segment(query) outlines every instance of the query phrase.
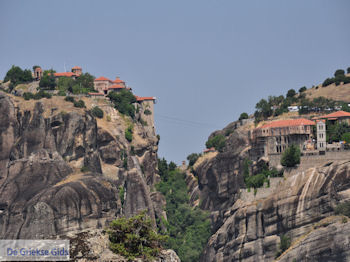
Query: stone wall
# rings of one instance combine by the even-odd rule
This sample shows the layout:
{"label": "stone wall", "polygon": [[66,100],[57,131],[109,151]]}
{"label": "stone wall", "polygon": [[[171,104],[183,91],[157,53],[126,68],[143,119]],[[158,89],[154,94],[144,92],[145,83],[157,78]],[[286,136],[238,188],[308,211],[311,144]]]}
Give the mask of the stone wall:
{"label": "stone wall", "polygon": [[284,179],[283,177],[272,177],[274,178],[270,178],[270,185],[271,186],[267,187],[267,183],[264,183],[264,185],[262,188],[258,188],[256,194],[254,192],[254,188],[251,188],[248,192],[248,189],[240,189],[240,199],[247,202],[261,199],[265,198],[269,196],[274,192],[277,187]]}
{"label": "stone wall", "polygon": [[[335,152],[326,152],[325,155],[318,155],[302,156],[301,158],[301,162],[297,169],[299,171],[303,171],[310,168],[318,166],[322,166],[328,163],[333,161],[337,161],[350,160],[350,151],[339,151]],[[276,166],[280,165],[281,155],[282,154],[276,155],[278,154],[274,155],[270,155],[269,158],[270,162],[270,166],[276,167]]]}

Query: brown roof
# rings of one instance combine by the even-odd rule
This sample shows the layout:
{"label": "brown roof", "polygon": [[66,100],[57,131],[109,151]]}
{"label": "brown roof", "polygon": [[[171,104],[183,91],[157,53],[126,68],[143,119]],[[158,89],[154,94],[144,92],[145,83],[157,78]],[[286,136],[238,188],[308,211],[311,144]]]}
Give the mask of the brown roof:
{"label": "brown roof", "polygon": [[82,69],[82,68],[78,66],[75,66],[71,69]]}
{"label": "brown roof", "polygon": [[68,77],[76,76],[76,74],[71,72],[60,72],[58,73],[54,73],[54,76],[59,77],[63,76]]}
{"label": "brown roof", "polygon": [[100,96],[104,96],[104,94],[102,93],[90,92],[87,94],[91,95]]}
{"label": "brown roof", "polygon": [[101,77],[95,79],[95,81],[111,81],[111,80],[105,77],[101,76]]}
{"label": "brown roof", "polygon": [[154,97],[141,97],[135,96],[136,100],[139,101],[152,100],[156,100],[156,98]]}
{"label": "brown roof", "polygon": [[126,87],[116,84],[114,85],[113,85],[107,88],[110,89],[121,89]]}
{"label": "brown roof", "polygon": [[349,117],[350,117],[350,113],[348,112],[342,111],[339,111],[331,113],[330,114],[319,117],[320,118],[328,118],[326,119],[333,118]]}
{"label": "brown roof", "polygon": [[274,121],[266,124],[259,128],[275,128],[279,127],[298,126],[302,126],[313,125],[315,124],[314,121],[308,120],[309,119],[299,118],[301,119],[296,119],[282,120]]}

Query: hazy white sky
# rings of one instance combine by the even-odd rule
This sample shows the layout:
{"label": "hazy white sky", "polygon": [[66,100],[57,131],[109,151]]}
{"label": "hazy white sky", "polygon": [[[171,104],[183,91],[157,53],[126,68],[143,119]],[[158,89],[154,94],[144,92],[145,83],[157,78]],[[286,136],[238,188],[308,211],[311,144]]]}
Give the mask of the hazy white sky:
{"label": "hazy white sky", "polygon": [[133,88],[135,94],[142,96],[155,96],[159,99],[155,109],[156,128],[161,137],[159,155],[179,163],[190,153],[203,151],[209,133],[225,126],[230,122],[236,120],[241,112],[253,113],[257,101],[270,95],[285,94],[288,89],[317,84],[333,74],[336,69],[350,67],[350,15],[350,1],[345,0],[251,1],[206,1],[202,0],[180,1],[78,1],[2,1],[0,3],[0,79],[4,76],[13,63],[27,69],[36,64],[59,71],[77,65],[97,77],[104,76],[111,78],[119,76]]}

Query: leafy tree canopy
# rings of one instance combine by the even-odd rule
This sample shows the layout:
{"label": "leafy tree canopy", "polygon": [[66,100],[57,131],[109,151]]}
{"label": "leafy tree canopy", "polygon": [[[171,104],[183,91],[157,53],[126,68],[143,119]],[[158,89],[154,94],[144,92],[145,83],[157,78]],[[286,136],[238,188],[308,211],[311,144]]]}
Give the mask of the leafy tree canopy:
{"label": "leafy tree canopy", "polygon": [[144,212],[130,218],[119,218],[111,222],[107,232],[109,236],[111,250],[116,253],[120,254],[133,261],[136,257],[140,257],[144,258],[148,261],[153,261],[154,257],[158,255],[164,242],[166,241],[167,237],[159,234],[154,230],[150,219],[144,210]]}
{"label": "leafy tree canopy", "polygon": [[225,136],[220,134],[221,135],[216,135],[208,139],[208,141],[206,143],[206,147],[209,148],[213,147],[217,150],[221,152],[222,152],[223,148],[224,148],[225,144],[226,141]]}
{"label": "leafy tree canopy", "polygon": [[239,120],[248,119],[249,116],[248,115],[246,112],[244,112],[240,114]]}
{"label": "leafy tree canopy", "polygon": [[32,75],[31,71],[27,69],[23,70],[20,67],[16,66],[13,65],[10,70],[6,73],[6,75],[4,79],[4,82],[10,81],[12,86],[13,87],[21,83],[25,83],[33,81]]}
{"label": "leafy tree canopy", "polygon": [[189,161],[189,165],[190,167],[194,165],[194,164],[201,155],[200,153],[193,153],[187,156],[187,160]]}
{"label": "leafy tree canopy", "polygon": [[293,89],[289,89],[291,90],[288,90],[286,97],[290,97],[291,98],[295,96],[296,95],[296,91]]}
{"label": "leafy tree canopy", "polygon": [[300,148],[294,144],[290,146],[283,152],[281,160],[281,164],[284,166],[289,167],[293,167],[300,163],[300,154],[301,156]]}
{"label": "leafy tree canopy", "polygon": [[136,102],[136,98],[135,97],[130,91],[126,90],[123,90],[119,92],[109,92],[108,96],[114,104],[116,109],[121,113],[125,115],[127,115],[133,118],[135,117],[135,106],[132,104]]}

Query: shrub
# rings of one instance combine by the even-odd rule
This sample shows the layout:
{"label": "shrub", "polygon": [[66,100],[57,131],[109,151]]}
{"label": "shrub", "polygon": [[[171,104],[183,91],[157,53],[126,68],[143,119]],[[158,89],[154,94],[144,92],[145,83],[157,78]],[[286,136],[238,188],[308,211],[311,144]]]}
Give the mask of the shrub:
{"label": "shrub", "polygon": [[27,69],[23,70],[20,67],[16,66],[13,65],[10,70],[6,73],[6,75],[4,79],[4,82],[11,81],[11,83],[13,87],[17,85],[17,84],[30,82],[33,81],[32,75],[31,71]]}
{"label": "shrub", "polygon": [[84,108],[85,106],[85,104],[83,100],[78,100],[80,101],[74,101],[74,107],[80,108]]}
{"label": "shrub", "polygon": [[54,70],[50,70],[48,71],[44,71],[43,75],[39,83],[39,87],[44,88],[51,89],[51,90],[55,89],[56,85],[56,80],[54,76],[55,71]]}
{"label": "shrub", "polygon": [[293,97],[296,95],[296,91],[293,89],[289,89],[291,90],[288,90],[286,97],[292,98]]}
{"label": "shrub", "polygon": [[74,103],[75,101],[74,97],[70,96],[66,96],[65,98],[65,102],[66,101]]}
{"label": "shrub", "polygon": [[209,148],[213,147],[217,150],[221,152],[222,152],[223,149],[225,145],[226,140],[224,135],[219,134],[221,135],[216,135],[208,139],[208,141],[206,143],[206,147]]}
{"label": "shrub", "polygon": [[58,93],[58,96],[66,96],[66,92],[62,90],[61,89]]}
{"label": "shrub", "polygon": [[282,253],[290,247],[291,243],[291,238],[286,235],[281,235],[280,238],[279,250],[277,252],[275,258],[279,257]]}
{"label": "shrub", "polygon": [[145,109],[144,112],[145,115],[151,115],[152,113],[149,109]]}
{"label": "shrub", "polygon": [[281,164],[284,166],[289,167],[293,167],[300,163],[300,153],[301,155],[300,149],[299,147],[295,145],[291,145],[283,152],[281,160]]}
{"label": "shrub", "polygon": [[125,198],[124,200],[124,198],[125,188],[121,186],[119,188],[119,197],[121,201],[122,206],[124,203]]}
{"label": "shrub", "polygon": [[121,113],[125,115],[127,115],[133,118],[134,118],[135,114],[135,106],[132,104],[136,102],[136,98],[135,97],[130,91],[126,90],[123,90],[117,93],[115,92],[109,92],[108,96],[114,104],[116,109]]}
{"label": "shrub", "polygon": [[341,140],[347,142],[345,143],[350,143],[350,132],[349,132],[342,134],[341,139]]}
{"label": "shrub", "polygon": [[103,118],[104,114],[103,110],[101,109],[97,106],[96,106],[92,109],[92,113],[95,117],[102,118]]}
{"label": "shrub", "polygon": [[193,166],[194,164],[201,155],[200,153],[193,153],[187,156],[187,160],[189,161],[189,167]]}
{"label": "shrub", "polygon": [[244,112],[240,114],[239,120],[248,119],[249,116],[248,115],[246,112]]}
{"label": "shrub", "polygon": [[350,217],[350,201],[346,201],[348,202],[341,203],[336,206],[335,211],[336,214],[340,214],[344,215],[348,217]]}
{"label": "shrub", "polygon": [[110,249],[114,252],[126,257],[128,260],[133,260],[137,257],[145,258],[148,261],[153,261],[154,257],[157,256],[161,249],[163,243],[166,241],[167,237],[159,234],[153,230],[151,219],[147,216],[145,210],[139,214],[130,218],[126,218],[122,217],[112,221],[107,230],[110,242]]}
{"label": "shrub", "polygon": [[335,77],[340,76],[344,76],[345,75],[345,71],[341,69],[339,69],[335,71],[334,76]]}
{"label": "shrub", "polygon": [[304,92],[308,89],[304,86],[299,89],[299,93],[300,93]]}
{"label": "shrub", "polygon": [[132,142],[133,136],[133,126],[130,125],[125,131],[125,138],[128,140],[126,141]]}
{"label": "shrub", "polygon": [[347,70],[347,74],[350,74],[350,67],[348,67]]}
{"label": "shrub", "polygon": [[29,100],[34,98],[34,95],[30,92],[26,92],[23,94],[23,98],[26,100]]}
{"label": "shrub", "polygon": [[108,114],[106,118],[109,123],[111,120],[111,116],[109,115]]}

